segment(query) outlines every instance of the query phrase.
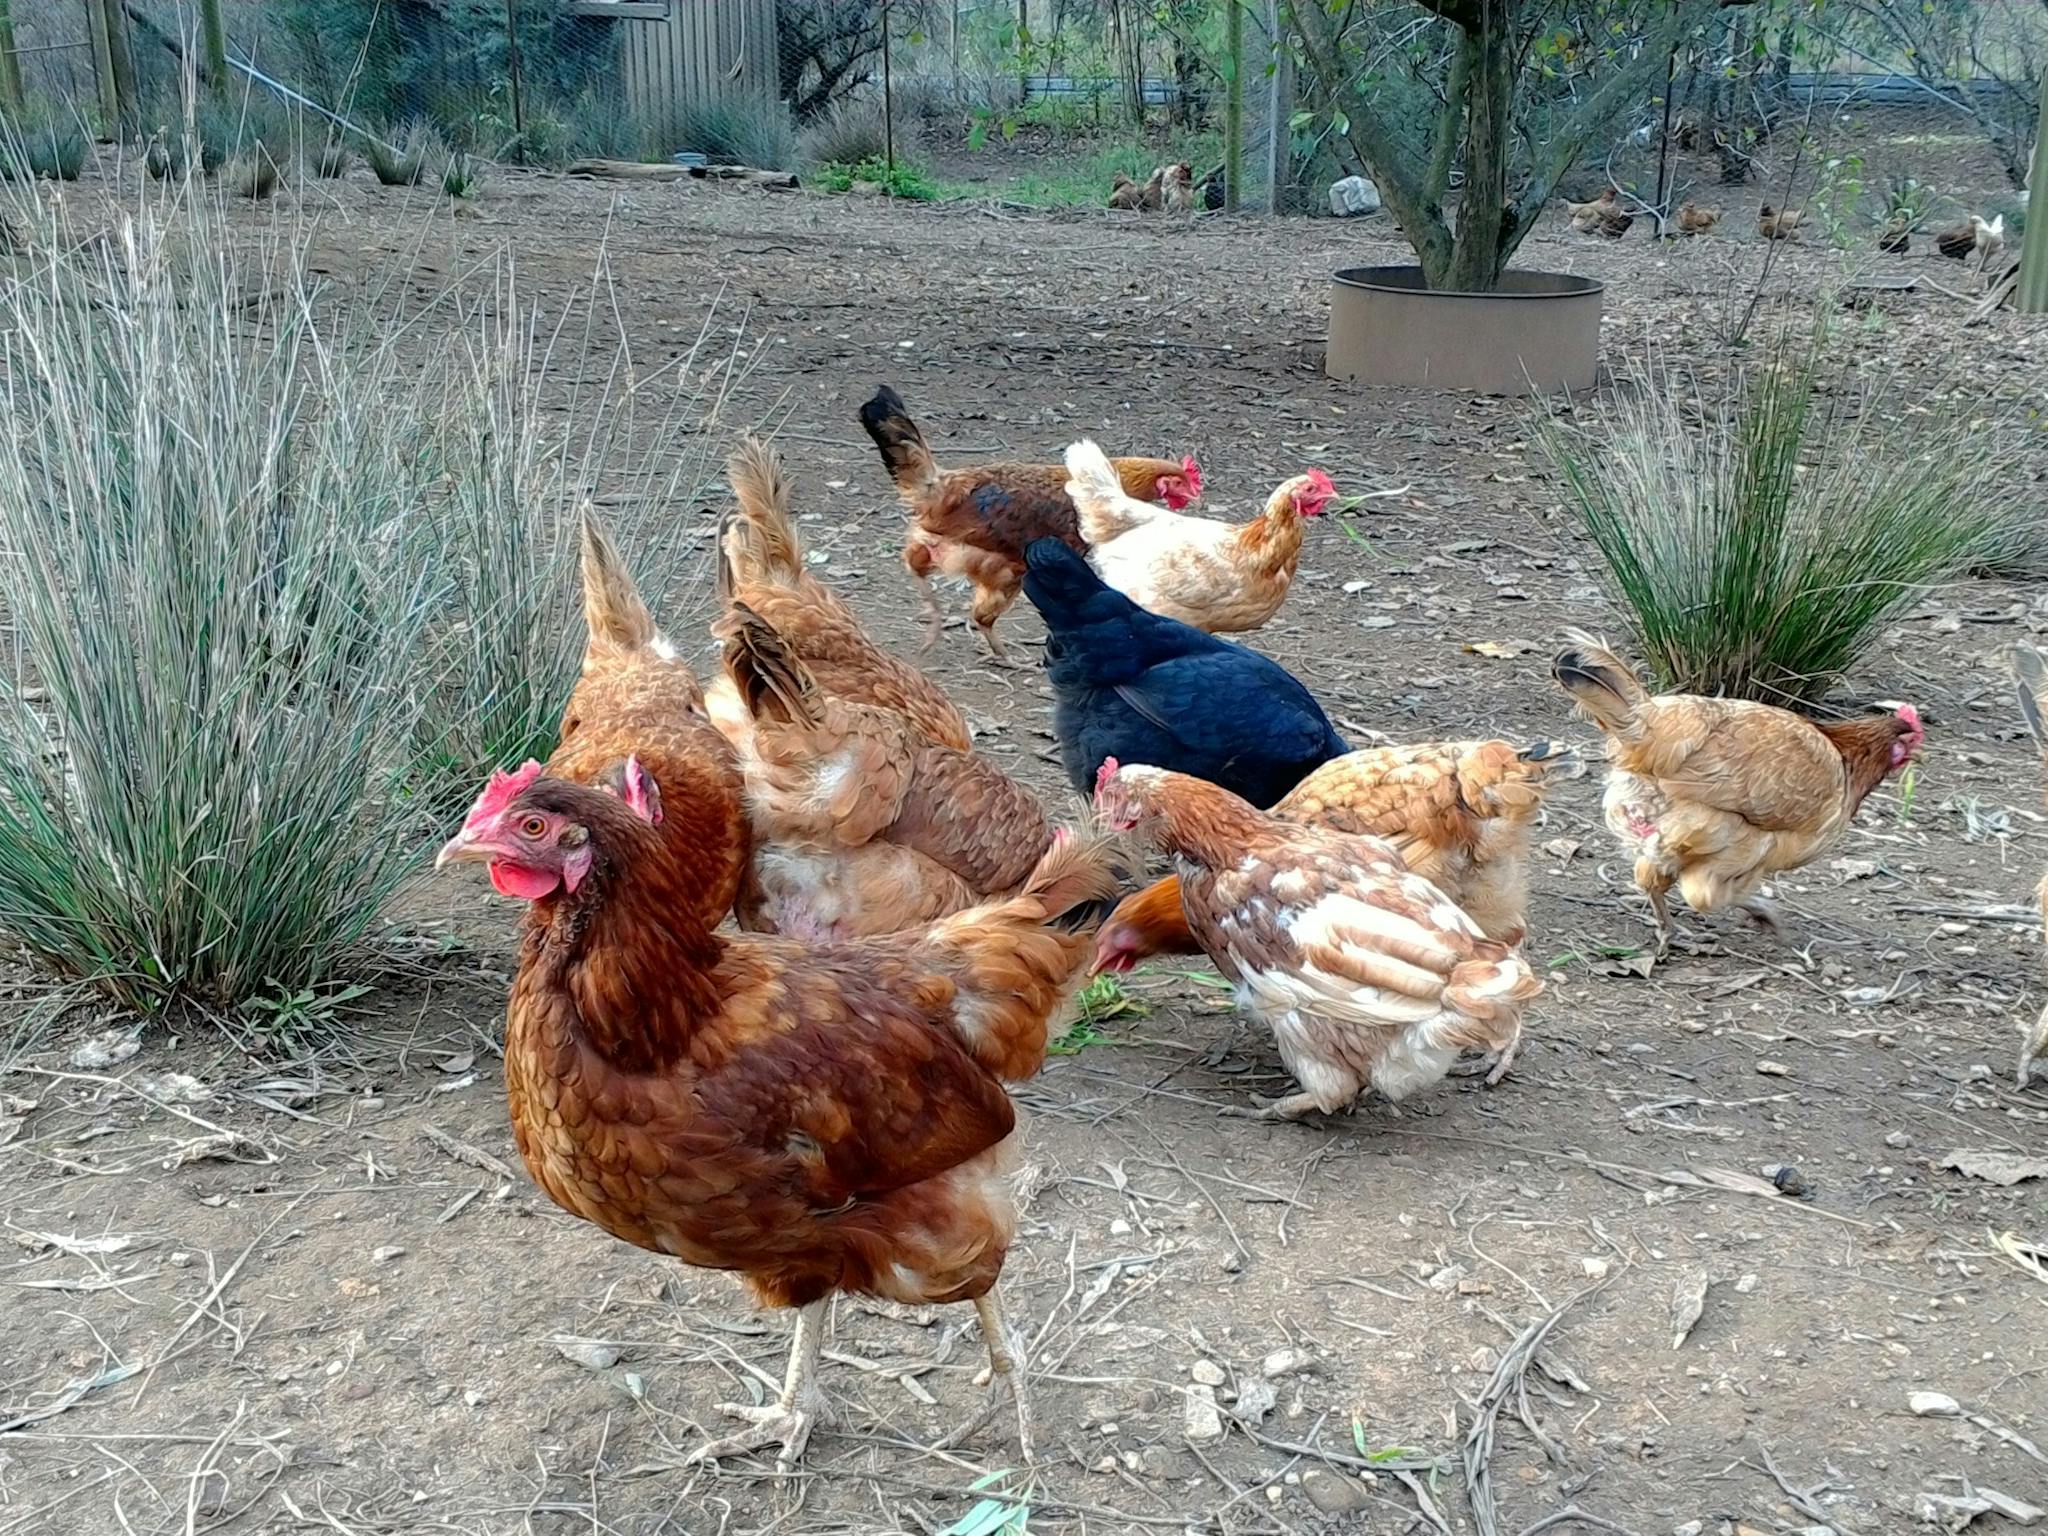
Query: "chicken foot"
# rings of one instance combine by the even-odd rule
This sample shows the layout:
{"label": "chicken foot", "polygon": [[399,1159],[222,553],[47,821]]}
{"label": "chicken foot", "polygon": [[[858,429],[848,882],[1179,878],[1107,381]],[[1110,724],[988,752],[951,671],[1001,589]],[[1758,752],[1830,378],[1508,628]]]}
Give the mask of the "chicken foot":
{"label": "chicken foot", "polygon": [[1024,1368],[1013,1352],[1013,1343],[994,1287],[973,1300],[990,1357],[986,1371],[977,1377],[977,1383],[987,1383],[991,1390],[981,1410],[971,1419],[950,1432],[931,1447],[935,1450],[952,1449],[992,1421],[1005,1394],[1011,1399],[1017,1417],[1019,1447],[1024,1462],[1034,1461],[1030,1403]]}
{"label": "chicken foot", "polygon": [[816,1378],[824,1328],[824,1313],[830,1299],[822,1298],[799,1309],[793,1333],[789,1361],[781,1396],[773,1403],[764,1405],[720,1403],[719,1411],[753,1426],[700,1445],[685,1458],[686,1465],[747,1453],[778,1444],[777,1471],[789,1472],[802,1456],[814,1423],[831,1415]]}
{"label": "chicken foot", "polygon": [[1228,1105],[1218,1110],[1219,1116],[1272,1122],[1277,1121],[1300,1122],[1313,1115],[1335,1113],[1325,1105],[1320,1096],[1303,1090],[1276,1100],[1264,1100],[1255,1097],[1250,1105]]}

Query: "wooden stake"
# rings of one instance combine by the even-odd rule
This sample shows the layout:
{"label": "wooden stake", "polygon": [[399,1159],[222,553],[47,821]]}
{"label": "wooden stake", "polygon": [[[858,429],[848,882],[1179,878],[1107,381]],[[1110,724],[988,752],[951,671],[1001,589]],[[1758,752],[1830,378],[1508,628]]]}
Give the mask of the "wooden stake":
{"label": "wooden stake", "polygon": [[119,103],[112,66],[106,9],[107,0],[86,0],[87,22],[101,113],[101,134],[109,141],[119,133]]}
{"label": "wooden stake", "polygon": [[0,106],[18,118],[23,110],[25,103],[10,0],[0,0]]}
{"label": "wooden stake", "polygon": [[[2029,199],[2028,216],[2022,239],[2022,252],[2015,298],[2016,309],[2024,313],[2048,313],[2048,209],[2034,210]],[[2029,184],[2034,191],[2048,188],[2048,115],[2044,115],[2037,123],[2037,135],[2032,157]],[[2042,84],[2043,113],[2048,114],[2048,72],[2044,73]]]}
{"label": "wooden stake", "polygon": [[225,94],[230,86],[226,54],[226,37],[220,0],[199,0],[202,57],[207,82],[216,94]]}

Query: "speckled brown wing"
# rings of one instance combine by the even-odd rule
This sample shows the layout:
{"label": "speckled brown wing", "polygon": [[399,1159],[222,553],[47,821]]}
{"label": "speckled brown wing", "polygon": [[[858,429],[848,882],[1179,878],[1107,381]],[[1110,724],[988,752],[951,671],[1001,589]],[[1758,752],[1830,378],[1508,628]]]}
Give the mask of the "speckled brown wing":
{"label": "speckled brown wing", "polygon": [[1800,830],[1841,816],[1846,784],[1842,755],[1814,725],[1789,711],[1749,701],[1667,694],[1651,699],[1637,709],[1637,730],[1631,740],[1610,736],[1610,757],[1617,767],[1654,780],[1670,796],[1740,816],[1752,826],[1767,831]]}
{"label": "speckled brown wing", "polygon": [[936,487],[912,501],[913,523],[932,538],[986,550],[1022,567],[1025,548],[1038,537],[1058,538],[1077,550],[1083,549],[1076,510],[1065,492],[1065,466],[994,462],[945,473]]}
{"label": "speckled brown wing", "polygon": [[815,723],[779,720],[758,713],[754,719],[752,744],[742,766],[757,833],[764,838],[856,846],[880,835],[899,815],[912,785],[921,750],[901,717],[879,709],[814,697]]}
{"label": "speckled brown wing", "polygon": [[927,742],[967,750],[972,737],[959,710],[938,686],[920,672],[875,645],[840,599],[821,583],[809,579],[804,586],[789,588],[755,587],[742,590],[743,599],[786,639],[792,653],[806,665],[821,692],[829,698],[878,707],[896,713]]}
{"label": "speckled brown wing", "polygon": [[[640,986],[640,954],[613,966],[596,957],[572,977],[530,964],[516,983],[507,1040],[507,1085],[518,1146],[535,1178],[560,1204],[625,1240],[705,1266],[742,1270],[765,1300],[796,1305],[836,1289],[925,1297],[973,1285],[1001,1255],[1001,1231],[952,1179],[1010,1133],[1015,1115],[1001,1086],[972,1060],[946,1025],[955,991],[945,978],[918,970],[901,955],[846,949],[817,955],[778,940],[726,946],[703,979],[716,1012],[694,1019],[647,1018],[648,1010],[686,1006]],[[619,1063],[605,1048],[628,1028],[640,1038],[689,1042],[667,1061]]]}
{"label": "speckled brown wing", "polygon": [[909,787],[896,817],[882,835],[892,842],[917,850],[954,872],[980,895],[1011,889],[1023,880],[1046,848],[1052,834],[1044,810],[1036,798],[987,759],[976,754],[929,747],[917,755]]}

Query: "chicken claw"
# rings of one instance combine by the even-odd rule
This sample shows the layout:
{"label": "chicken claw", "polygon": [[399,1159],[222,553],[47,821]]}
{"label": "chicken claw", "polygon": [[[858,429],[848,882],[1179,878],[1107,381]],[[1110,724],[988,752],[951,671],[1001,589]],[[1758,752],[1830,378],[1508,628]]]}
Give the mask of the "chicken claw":
{"label": "chicken claw", "polygon": [[1000,1304],[993,1290],[973,1300],[990,1355],[989,1366],[976,1378],[977,1384],[986,1383],[991,1388],[981,1411],[933,1444],[932,1450],[953,1449],[993,1420],[1004,1396],[1008,1395],[1017,1417],[1019,1451],[1026,1464],[1034,1460],[1031,1411],[1025,1371],[1013,1352],[1012,1339],[1002,1317]]}
{"label": "chicken claw", "polygon": [[1250,1105],[1231,1105],[1222,1107],[1218,1112],[1220,1116],[1270,1122],[1279,1121],[1299,1122],[1312,1115],[1329,1112],[1319,1103],[1314,1095],[1302,1091],[1278,1100],[1264,1100],[1254,1096]]}
{"label": "chicken claw", "polygon": [[753,1427],[705,1443],[686,1455],[685,1466],[744,1454],[778,1444],[777,1470],[788,1473],[801,1458],[816,1421],[830,1418],[829,1407],[815,1381],[822,1340],[825,1301],[819,1300],[798,1310],[784,1386],[778,1401],[765,1405],[719,1403],[719,1412],[749,1422]]}

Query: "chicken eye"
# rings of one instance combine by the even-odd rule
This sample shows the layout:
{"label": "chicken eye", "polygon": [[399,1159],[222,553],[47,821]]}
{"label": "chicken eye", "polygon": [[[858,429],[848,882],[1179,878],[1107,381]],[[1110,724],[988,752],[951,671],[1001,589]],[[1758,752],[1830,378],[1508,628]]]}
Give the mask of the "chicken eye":
{"label": "chicken eye", "polygon": [[527,817],[523,822],[521,829],[524,835],[531,839],[536,839],[542,836],[547,828],[547,820],[537,815]]}

